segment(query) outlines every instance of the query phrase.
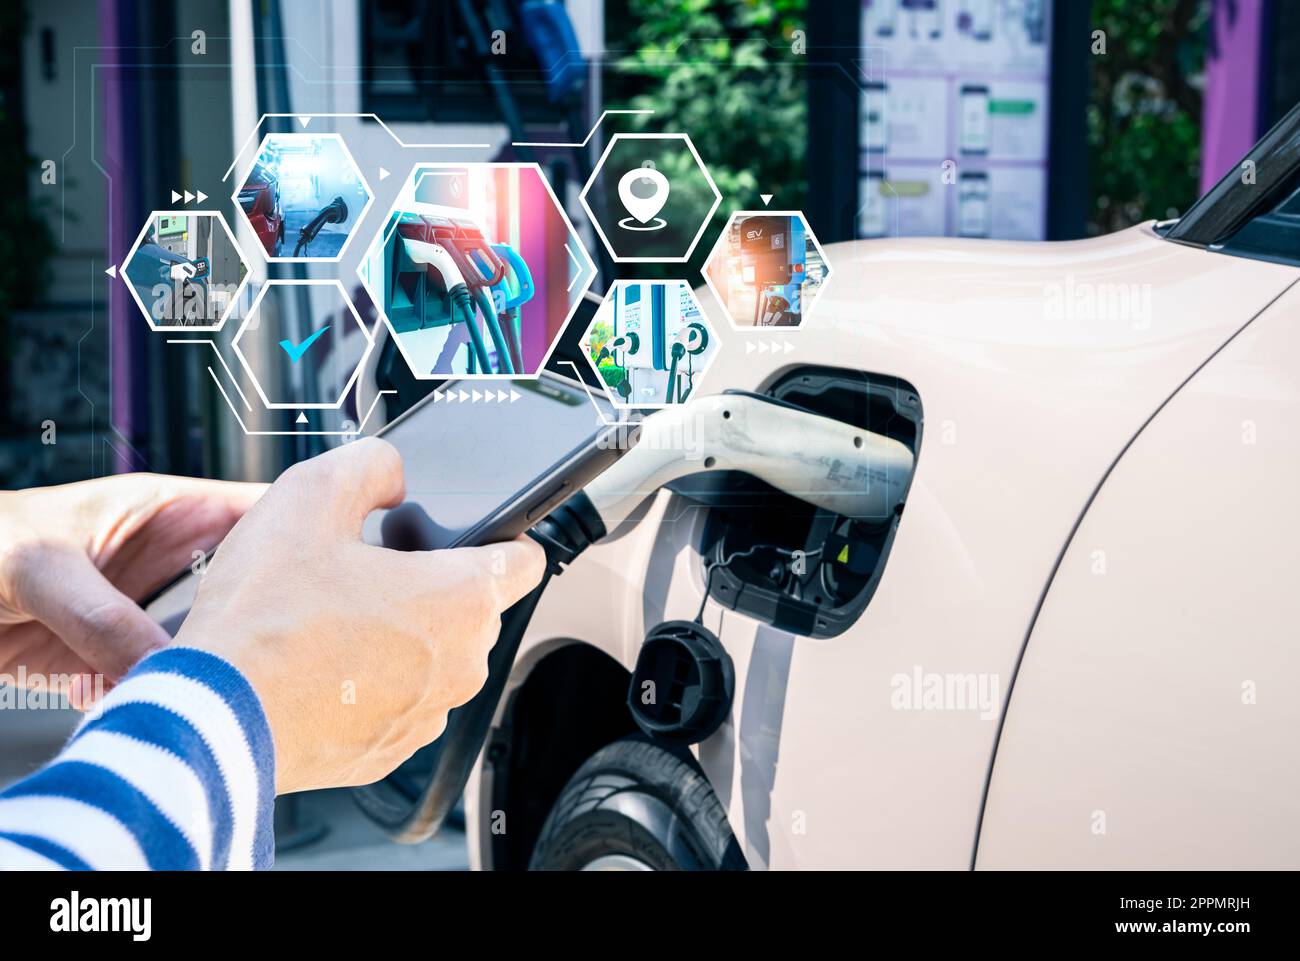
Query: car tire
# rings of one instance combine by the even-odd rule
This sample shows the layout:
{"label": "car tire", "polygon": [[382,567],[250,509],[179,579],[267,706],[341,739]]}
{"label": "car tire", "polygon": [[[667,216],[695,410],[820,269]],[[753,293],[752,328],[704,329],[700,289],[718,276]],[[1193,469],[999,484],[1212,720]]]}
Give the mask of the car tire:
{"label": "car tire", "polygon": [[543,825],[529,864],[531,870],[744,870],[747,866],[719,799],[688,751],[671,749],[642,738],[630,738],[609,744],[590,757],[565,785]]}

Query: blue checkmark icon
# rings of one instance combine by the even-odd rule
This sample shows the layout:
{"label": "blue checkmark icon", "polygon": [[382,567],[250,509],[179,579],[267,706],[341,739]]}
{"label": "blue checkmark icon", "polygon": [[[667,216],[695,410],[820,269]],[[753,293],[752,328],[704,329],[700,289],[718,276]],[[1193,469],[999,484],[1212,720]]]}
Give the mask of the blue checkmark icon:
{"label": "blue checkmark icon", "polygon": [[332,326],[327,324],[304,340],[301,344],[295,345],[286,339],[279,340],[279,344],[288,355],[292,362],[296,364],[315,341]]}

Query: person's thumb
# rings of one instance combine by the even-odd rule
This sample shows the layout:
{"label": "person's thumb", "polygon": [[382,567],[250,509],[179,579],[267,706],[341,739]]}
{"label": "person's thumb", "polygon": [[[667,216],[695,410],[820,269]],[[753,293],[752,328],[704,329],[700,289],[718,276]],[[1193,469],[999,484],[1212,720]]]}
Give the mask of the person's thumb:
{"label": "person's thumb", "polygon": [[16,572],[15,601],[22,611],[48,628],[95,670],[104,674],[111,683],[117,681],[144,656],[171,643],[168,634],[137,605],[108,581],[86,554],[74,545],[42,544],[39,548],[26,552],[26,560]]}

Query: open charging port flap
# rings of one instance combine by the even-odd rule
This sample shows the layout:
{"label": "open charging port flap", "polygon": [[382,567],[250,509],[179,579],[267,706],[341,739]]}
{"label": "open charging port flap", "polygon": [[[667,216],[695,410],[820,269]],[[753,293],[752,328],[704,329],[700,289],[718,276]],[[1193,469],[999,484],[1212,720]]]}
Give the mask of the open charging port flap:
{"label": "open charging port flap", "polygon": [[[708,507],[699,548],[710,595],[717,603],[793,633],[816,637],[832,637],[846,630],[864,611],[878,583],[902,514],[903,504],[890,517],[855,519],[820,510],[749,475],[736,472],[706,472],[669,485],[674,492]],[[922,426],[922,409],[918,394],[910,384],[893,377],[826,367],[800,367],[783,373],[761,392],[775,400],[881,434],[905,444],[917,458]]]}

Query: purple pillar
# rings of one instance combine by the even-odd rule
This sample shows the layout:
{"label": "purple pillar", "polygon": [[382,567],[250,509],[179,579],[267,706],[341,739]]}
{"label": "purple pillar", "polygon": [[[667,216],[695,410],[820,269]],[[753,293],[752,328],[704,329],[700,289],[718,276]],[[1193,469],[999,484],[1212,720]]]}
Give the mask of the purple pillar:
{"label": "purple pillar", "polygon": [[1263,46],[1268,0],[1213,0],[1211,19],[1211,42],[1207,51],[1203,106],[1201,191],[1208,190],[1237,164],[1264,132],[1260,127],[1260,103],[1265,91]]}

